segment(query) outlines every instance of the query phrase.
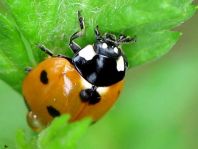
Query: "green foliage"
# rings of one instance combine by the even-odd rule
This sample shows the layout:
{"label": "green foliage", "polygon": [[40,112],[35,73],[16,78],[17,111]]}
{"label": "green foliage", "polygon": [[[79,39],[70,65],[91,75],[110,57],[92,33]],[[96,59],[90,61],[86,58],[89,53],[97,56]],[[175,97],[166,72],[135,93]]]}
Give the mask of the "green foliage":
{"label": "green foliage", "polygon": [[17,148],[22,149],[64,149],[62,148],[71,149],[75,149],[77,144],[77,142],[79,139],[85,132],[89,126],[91,121],[89,120],[91,119],[83,119],[85,120],[78,122],[70,123],[66,122],[69,120],[69,116],[64,115],[62,116],[54,119],[54,120],[50,125],[50,126],[45,129],[41,132],[40,132],[38,136],[34,135],[30,138],[28,140],[23,131],[19,131],[17,134]]}
{"label": "green foliage", "polygon": [[179,37],[180,34],[169,30],[180,24],[192,16],[196,11],[195,6],[191,4],[191,0],[183,0],[182,2],[177,0],[147,0],[149,1],[141,0],[137,1],[131,0],[116,1],[112,0],[106,1],[105,0],[99,1],[87,0],[89,1],[73,0],[42,0],[38,1],[24,0],[17,1],[11,0],[5,0],[0,3],[3,7],[0,16],[0,65],[1,69],[0,73],[0,77],[18,91],[21,92],[21,83],[25,75],[24,68],[30,66],[34,66],[46,57],[35,45],[43,44],[56,53],[66,54],[71,56],[71,53],[67,45],[70,35],[79,29],[76,12],[81,9],[85,19],[86,29],[86,35],[78,42],[83,46],[94,42],[94,35],[93,30],[97,24],[99,25],[101,32],[111,32],[119,35],[120,33],[137,37],[137,42],[134,44],[127,45],[123,48],[129,61],[130,67],[145,63],[151,60],[158,58],[168,52],[169,49],[175,44]]}

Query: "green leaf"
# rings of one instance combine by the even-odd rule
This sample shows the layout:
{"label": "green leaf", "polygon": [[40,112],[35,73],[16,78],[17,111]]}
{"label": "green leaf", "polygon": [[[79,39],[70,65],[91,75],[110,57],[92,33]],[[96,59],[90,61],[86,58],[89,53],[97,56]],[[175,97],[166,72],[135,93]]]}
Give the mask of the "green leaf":
{"label": "green leaf", "polygon": [[120,1],[110,0],[108,1],[104,0],[98,1],[88,0],[84,1],[80,0],[42,0],[38,1],[24,0],[17,1],[11,0],[5,0],[1,2],[4,7],[1,11],[0,20],[0,64],[1,68],[0,77],[18,91],[21,91],[21,83],[25,75],[24,68],[30,66],[34,66],[47,56],[38,49],[36,45],[43,44],[56,53],[66,54],[71,56],[72,54],[68,47],[69,36],[79,29],[77,18],[77,11],[82,9],[82,13],[85,19],[86,29],[86,35],[77,41],[82,47],[87,44],[91,44],[95,41],[93,30],[98,24],[102,33],[111,32],[117,35],[124,34],[137,37],[137,43],[124,46],[122,47],[129,61],[130,67],[145,63],[160,57],[169,51],[179,38],[179,34],[169,31],[191,17],[195,13],[196,9],[191,0],[162,0],[138,0],[124,0]]}
{"label": "green leaf", "polygon": [[23,130],[19,130],[17,133],[16,138],[16,148],[19,149],[35,149],[36,144],[35,146],[36,136],[33,136],[32,134],[32,139],[29,135],[28,138]]}
{"label": "green leaf", "polygon": [[133,66],[147,62],[151,60],[159,58],[163,55],[168,52],[171,47],[173,46],[180,36],[181,34],[177,32],[165,31],[157,31],[159,32],[155,32],[146,34],[139,34],[139,36],[137,39],[137,43],[133,45],[126,47],[126,53],[130,53],[130,55],[128,58],[129,63],[132,67]]}
{"label": "green leaf", "polygon": [[12,87],[19,91],[21,87],[21,82],[25,75],[24,74],[24,69],[22,69],[22,67],[24,68],[30,64],[30,60],[28,58],[27,53],[25,49],[24,45],[21,39],[21,37],[14,25],[11,21],[9,21],[7,17],[0,14],[0,27],[1,25],[0,32],[0,68],[1,66],[0,75],[1,79],[5,80],[8,83],[12,85]]}
{"label": "green leaf", "polygon": [[90,119],[84,119],[84,120],[72,123],[68,123],[69,117],[69,116],[64,115],[60,117],[54,119],[52,123],[37,136],[33,136],[31,139],[27,139],[27,138],[24,133],[25,132],[20,131],[18,132],[17,137],[17,147],[20,149],[64,149],[62,148],[71,149],[75,149],[78,141],[81,137],[86,131],[90,125],[91,121]]}

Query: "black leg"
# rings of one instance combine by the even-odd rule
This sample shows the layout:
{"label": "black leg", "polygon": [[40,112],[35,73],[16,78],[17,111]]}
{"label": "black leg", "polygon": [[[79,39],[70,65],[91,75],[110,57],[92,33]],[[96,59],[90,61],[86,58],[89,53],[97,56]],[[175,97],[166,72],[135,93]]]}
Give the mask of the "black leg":
{"label": "black leg", "polygon": [[74,40],[80,37],[84,34],[85,27],[84,23],[84,19],[81,15],[80,11],[78,11],[78,18],[80,27],[80,31],[75,32],[70,38],[70,40],[69,45],[73,52],[76,53],[81,50],[81,48],[78,44],[74,42]]}
{"label": "black leg", "polygon": [[72,65],[72,59],[64,55],[60,54],[59,54],[55,57],[63,58],[67,59]]}
{"label": "black leg", "polygon": [[112,34],[108,33],[106,33],[105,36],[106,38],[111,40],[112,41],[116,41],[116,36]]}
{"label": "black leg", "polygon": [[98,25],[97,25],[94,31],[95,33],[96,38],[97,40],[101,39],[101,36]]}
{"label": "black leg", "polygon": [[71,58],[68,57],[64,55],[58,54],[59,55],[52,54],[54,53],[43,45],[40,45],[37,47],[47,54],[52,57],[58,57],[67,59],[71,64],[72,62]]}
{"label": "black leg", "polygon": [[136,37],[128,37],[124,35],[120,35],[118,41],[118,43],[127,43],[136,42]]}
{"label": "black leg", "polygon": [[118,41],[121,41],[127,37],[124,35],[120,35]]}
{"label": "black leg", "polygon": [[52,51],[51,51],[43,45],[38,45],[38,48],[50,56],[54,57],[55,56]]}
{"label": "black leg", "polygon": [[32,67],[26,67],[25,70],[26,73],[29,73],[32,69]]}

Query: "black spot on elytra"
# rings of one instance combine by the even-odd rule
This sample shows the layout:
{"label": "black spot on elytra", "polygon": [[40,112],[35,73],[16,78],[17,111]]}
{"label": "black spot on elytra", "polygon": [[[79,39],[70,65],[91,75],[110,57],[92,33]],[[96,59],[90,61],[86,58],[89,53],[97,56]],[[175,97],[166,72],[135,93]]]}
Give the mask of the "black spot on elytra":
{"label": "black spot on elytra", "polygon": [[49,81],[47,76],[47,72],[44,70],[42,70],[40,74],[40,81],[44,84],[48,84],[48,80]]}
{"label": "black spot on elytra", "polygon": [[8,146],[6,145],[4,145],[4,148],[8,148]]}
{"label": "black spot on elytra", "polygon": [[47,106],[47,110],[49,114],[53,117],[55,117],[60,116],[60,112],[52,106]]}
{"label": "black spot on elytra", "polygon": [[99,94],[96,90],[90,89],[84,89],[86,90],[81,90],[80,95],[81,101],[83,102],[87,102],[92,105],[93,105],[99,102],[101,98]]}

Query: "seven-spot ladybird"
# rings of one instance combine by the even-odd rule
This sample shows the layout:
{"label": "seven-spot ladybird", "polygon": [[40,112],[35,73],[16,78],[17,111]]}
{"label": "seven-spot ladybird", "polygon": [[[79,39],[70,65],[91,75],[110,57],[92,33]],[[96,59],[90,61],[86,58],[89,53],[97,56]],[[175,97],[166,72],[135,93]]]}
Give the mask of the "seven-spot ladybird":
{"label": "seven-spot ladybird", "polygon": [[115,35],[107,33],[101,36],[97,26],[95,30],[96,42],[92,45],[87,45],[86,47],[82,48],[74,42],[75,39],[83,35],[84,29],[84,20],[79,11],[78,16],[81,30],[72,35],[69,42],[69,46],[74,53],[74,58],[69,58],[63,55],[55,55],[43,45],[39,45],[39,48],[51,57],[38,64],[36,68],[29,70],[29,72],[23,83],[23,95],[26,103],[29,109],[29,112],[27,117],[29,125],[36,131],[40,130],[48,124],[53,118],[62,114],[70,114],[71,116],[70,121],[75,121],[87,117],[91,117],[93,121],[97,121],[101,117],[107,112],[117,99],[123,86],[123,80],[127,67],[127,61],[120,47],[120,44],[135,41],[135,39],[121,35],[116,39]]}

